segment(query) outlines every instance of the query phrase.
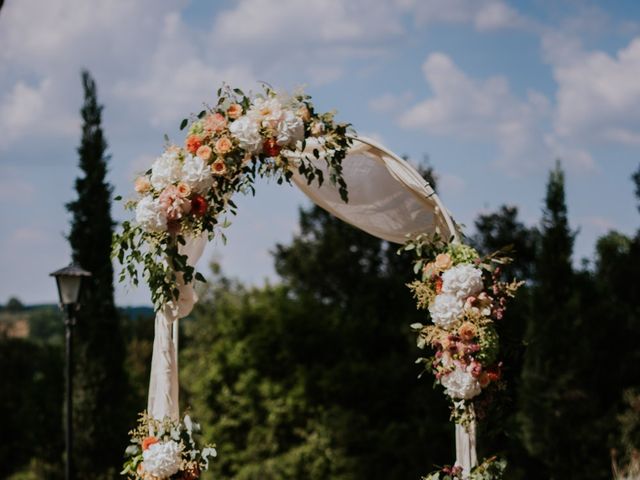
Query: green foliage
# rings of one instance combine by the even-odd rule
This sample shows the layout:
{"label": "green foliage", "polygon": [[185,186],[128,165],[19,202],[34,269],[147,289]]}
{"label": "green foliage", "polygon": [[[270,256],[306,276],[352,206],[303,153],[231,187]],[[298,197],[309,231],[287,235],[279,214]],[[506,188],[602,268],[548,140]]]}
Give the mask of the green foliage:
{"label": "green foliage", "polygon": [[[124,347],[120,324],[113,297],[113,268],[111,262],[111,240],[114,224],[111,217],[111,187],[106,180],[108,156],[106,152],[107,146],[101,127],[102,106],[98,104],[95,82],[85,70],[82,75],[84,93],[82,139],[78,150],[82,175],[76,181],[77,199],[67,205],[72,215],[71,230],[69,238],[74,260],[92,273],[82,292],[82,309],[77,313],[75,364],[82,367],[76,369],[74,383],[74,402],[75,460],[79,478],[87,478],[105,475],[119,464],[121,447],[126,440],[128,417],[126,410],[127,384],[123,367]],[[112,427],[105,430],[107,424]]]}
{"label": "green foliage", "polygon": [[283,279],[283,285],[249,290],[220,279],[211,283],[192,320],[182,352],[182,381],[190,391],[187,401],[208,427],[204,432],[219,445],[219,459],[214,466],[214,474],[222,478],[253,479],[307,478],[312,479],[394,479],[417,478],[424,465],[449,455],[452,436],[445,400],[426,383],[415,378],[419,371],[413,364],[416,346],[406,326],[422,318],[403,285],[411,276],[410,260],[396,255],[394,248],[341,222],[318,208],[301,212],[301,232],[290,245],[276,247],[276,267]]}
{"label": "green foliage", "polygon": [[461,467],[455,467],[447,466],[422,478],[422,480],[499,480],[503,479],[507,463],[504,459],[499,459],[495,457],[491,457],[482,461],[481,463],[472,469],[468,476],[463,476]]}
{"label": "green foliage", "polygon": [[[39,345],[24,339],[0,338],[0,377],[2,381],[2,393],[0,397],[0,411],[4,412],[3,420],[0,424],[0,478],[6,478],[32,459],[38,458],[29,468],[32,472],[54,471],[59,464],[63,448],[62,441],[63,437],[61,413],[63,389],[63,370],[61,348],[48,345]],[[57,478],[53,474],[43,475],[36,478]]]}

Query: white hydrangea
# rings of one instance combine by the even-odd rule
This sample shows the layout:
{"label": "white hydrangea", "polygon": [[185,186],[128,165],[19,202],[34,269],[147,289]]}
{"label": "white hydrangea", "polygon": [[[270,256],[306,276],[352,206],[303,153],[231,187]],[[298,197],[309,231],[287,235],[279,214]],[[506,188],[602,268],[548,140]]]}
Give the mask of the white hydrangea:
{"label": "white hydrangea", "polygon": [[446,389],[445,393],[454,399],[463,400],[468,400],[480,394],[481,392],[481,387],[478,381],[471,373],[466,371],[463,367],[457,366],[455,370],[448,374],[441,377],[440,382]]}
{"label": "white hydrangea", "polygon": [[482,291],[484,287],[481,270],[468,264],[459,264],[445,271],[442,276],[443,283],[442,288],[443,293],[452,295],[463,301],[470,296],[476,295]]}
{"label": "white hydrangea", "polygon": [[429,306],[429,311],[433,323],[445,329],[451,328],[463,311],[464,307],[464,302],[455,296],[450,294],[441,293],[436,296],[434,300]]}
{"label": "white hydrangea", "polygon": [[191,190],[197,193],[203,193],[210,189],[214,181],[212,172],[206,161],[199,157],[188,154],[185,158],[182,167],[182,171],[181,180],[189,186]]}
{"label": "white hydrangea", "polygon": [[165,152],[152,163],[150,182],[155,189],[159,191],[179,180],[181,175],[181,163],[178,157],[178,154],[174,152]]}
{"label": "white hydrangea", "polygon": [[167,220],[166,213],[158,201],[151,196],[147,195],[140,199],[136,207],[136,220],[146,231],[158,232],[166,230],[167,226]]}
{"label": "white hydrangea", "polygon": [[179,444],[172,440],[156,443],[143,452],[143,467],[145,472],[160,479],[166,479],[178,472],[181,466],[182,459],[181,456],[181,450]]}
{"label": "white hydrangea", "polygon": [[302,120],[291,111],[287,110],[283,114],[281,119],[277,126],[277,141],[278,145],[285,146],[295,145],[295,143],[302,140],[304,136],[304,124]]}
{"label": "white hydrangea", "polygon": [[239,141],[240,147],[252,154],[259,153],[262,147],[263,140],[259,131],[259,123],[249,115],[245,115],[234,121],[230,124],[229,129],[232,135]]}

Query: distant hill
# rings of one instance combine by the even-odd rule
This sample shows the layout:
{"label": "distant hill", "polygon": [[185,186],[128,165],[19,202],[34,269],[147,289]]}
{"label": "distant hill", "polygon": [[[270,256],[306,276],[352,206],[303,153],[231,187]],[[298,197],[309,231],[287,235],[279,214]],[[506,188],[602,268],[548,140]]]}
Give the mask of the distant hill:
{"label": "distant hill", "polygon": [[[64,333],[61,312],[56,304],[36,304],[21,306],[17,309],[0,308],[0,336],[14,338],[29,338],[33,340],[51,343],[61,343]],[[153,308],[148,306],[128,306],[117,309],[125,321],[153,318],[154,314]]]}

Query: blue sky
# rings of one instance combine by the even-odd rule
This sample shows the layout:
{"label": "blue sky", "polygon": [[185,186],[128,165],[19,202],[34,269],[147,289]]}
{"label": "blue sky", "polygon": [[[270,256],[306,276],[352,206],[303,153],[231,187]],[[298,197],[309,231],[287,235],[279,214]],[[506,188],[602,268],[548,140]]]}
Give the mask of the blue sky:
{"label": "blue sky", "polygon": [[[505,204],[517,205],[526,224],[539,222],[548,168],[560,157],[567,172],[567,197],[572,227],[578,230],[575,259],[592,256],[595,239],[612,229],[631,234],[640,226],[630,176],[640,165],[640,2],[451,0],[228,0],[218,2],[175,0],[54,1],[7,0],[0,14],[0,196],[0,303],[14,295],[29,303],[55,300],[55,288],[47,273],[67,263],[69,251],[64,238],[70,220],[63,205],[75,197],[71,186],[76,175],[81,101],[80,68],[87,67],[97,80],[111,158],[109,178],[117,194],[128,195],[136,172],[144,171],[161,149],[164,132],[179,142],[178,121],[212,99],[221,81],[254,89],[260,80],[288,90],[303,84],[321,110],[335,109],[362,134],[376,138],[391,149],[419,161],[427,154],[440,177],[439,193],[456,219],[472,228],[474,217]],[[269,252],[277,242],[288,242],[296,231],[298,207],[309,203],[295,188],[262,184],[256,198],[241,198],[240,214],[228,231],[229,245],[210,244],[200,264],[204,271],[209,260],[218,260],[227,274],[257,285],[275,277]],[[148,292],[117,287],[120,304],[148,304]],[[120,221],[127,215],[116,205],[113,214]]]}

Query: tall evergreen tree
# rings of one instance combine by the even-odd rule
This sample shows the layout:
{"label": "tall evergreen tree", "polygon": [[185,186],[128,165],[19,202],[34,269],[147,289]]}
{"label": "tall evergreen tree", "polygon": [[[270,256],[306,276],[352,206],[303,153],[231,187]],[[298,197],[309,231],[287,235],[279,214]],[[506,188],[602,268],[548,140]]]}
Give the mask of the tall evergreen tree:
{"label": "tall evergreen tree", "polygon": [[525,354],[520,393],[520,418],[524,443],[528,451],[539,463],[539,478],[559,479],[572,478],[597,479],[606,473],[607,461],[606,455],[594,455],[598,447],[593,444],[597,441],[602,448],[603,442],[591,433],[597,430],[594,419],[602,417],[589,395],[589,390],[584,380],[585,365],[593,360],[592,351],[583,339],[589,332],[588,310],[583,307],[581,292],[593,293],[588,277],[574,273],[571,259],[575,234],[570,230],[565,199],[564,173],[558,161],[549,176],[541,226],[540,249],[536,259],[532,297],[532,306],[525,337],[527,346]]}
{"label": "tall evergreen tree", "polygon": [[123,407],[126,391],[126,379],[123,366],[124,344],[113,292],[113,270],[110,253],[114,223],[111,216],[111,187],[106,180],[108,159],[107,148],[101,125],[102,106],[98,104],[95,82],[87,71],[82,71],[84,102],[81,112],[83,123],[81,144],[78,150],[82,175],[76,182],[77,199],[66,206],[72,215],[70,242],[74,260],[91,272],[92,276],[83,291],[82,308],[77,314],[73,417],[74,421],[75,461],[78,478],[114,478],[114,471],[121,459],[122,446],[126,444],[127,427]]}

